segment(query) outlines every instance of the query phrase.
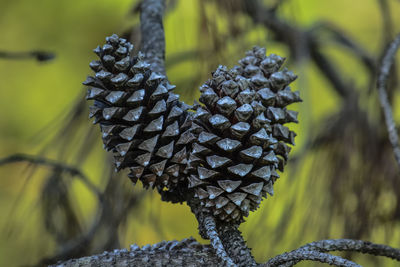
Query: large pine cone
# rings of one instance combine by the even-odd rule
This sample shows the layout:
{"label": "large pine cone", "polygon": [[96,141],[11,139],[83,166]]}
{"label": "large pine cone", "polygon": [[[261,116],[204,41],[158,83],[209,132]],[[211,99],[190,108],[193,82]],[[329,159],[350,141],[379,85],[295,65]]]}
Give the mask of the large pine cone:
{"label": "large pine cone", "polygon": [[137,57],[130,58],[134,46],[116,35],[106,38],[106,44],[93,50],[101,59],[90,62],[90,67],[95,73],[94,77],[88,77],[84,84],[91,87],[88,90],[87,99],[94,100],[94,105],[90,107],[90,117],[95,117],[94,123],[99,123],[105,148],[115,153],[116,170],[129,167],[131,172],[129,176],[135,184],[139,178],[146,189],[157,187],[159,191],[168,190],[173,190],[180,181],[186,184],[185,177],[182,173],[186,167],[187,159],[186,145],[193,141],[194,137],[189,130],[191,118],[187,110],[189,106],[179,101],[179,96],[172,93],[174,86],[170,85],[165,76],[151,71],[150,65],[144,62],[140,53]]}
{"label": "large pine cone", "polygon": [[244,217],[257,208],[266,193],[273,194],[273,184],[279,176],[275,170],[283,171],[283,167],[287,160],[290,148],[287,144],[294,144],[295,133],[282,124],[290,122],[297,122],[297,112],[288,110],[284,107],[292,103],[301,101],[298,92],[292,92],[288,85],[297,78],[293,73],[285,69],[279,71],[285,59],[273,54],[266,57],[264,48],[255,47],[247,53],[245,58],[239,61],[240,66],[236,66],[229,70],[222,65],[213,73],[213,77],[200,88],[201,92],[200,102],[206,105],[197,109],[192,126],[192,132],[196,134],[198,138],[193,144],[188,164],[192,174],[189,178],[189,187],[195,189],[196,195],[201,201],[202,205],[220,219],[226,221],[242,222]]}

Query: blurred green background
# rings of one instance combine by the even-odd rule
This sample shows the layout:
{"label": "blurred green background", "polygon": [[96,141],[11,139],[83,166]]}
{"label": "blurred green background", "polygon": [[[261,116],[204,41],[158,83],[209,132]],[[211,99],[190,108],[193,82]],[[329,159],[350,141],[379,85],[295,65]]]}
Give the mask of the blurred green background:
{"label": "blurred green background", "polygon": [[[164,23],[166,38],[166,63],[169,80],[177,86],[177,92],[186,103],[191,104],[199,97],[198,88],[220,63],[231,67],[254,45],[267,46],[267,54],[276,53],[289,59],[285,65],[300,76],[293,87],[300,92],[304,102],[293,107],[299,112],[299,125],[290,125],[298,134],[292,154],[293,158],[275,186],[275,196],[264,201],[259,209],[240,227],[257,261],[262,262],[271,257],[312,241],[334,238],[357,238],[400,247],[400,176],[388,143],[375,88],[374,78],[354,52],[320,32],[324,52],[346,83],[357,92],[357,98],[350,100],[340,97],[315,64],[306,57],[294,61],[286,44],[276,40],[270,30],[252,21],[241,9],[240,1],[181,0],[168,2]],[[0,51],[26,51],[39,49],[54,52],[57,58],[47,62],[0,59],[0,159],[18,152],[45,157],[79,167],[101,191],[106,190],[115,208],[96,230],[94,237],[82,250],[82,254],[91,254],[135,243],[142,245],[192,236],[200,240],[195,219],[186,205],[162,203],[157,193],[143,191],[140,185],[133,187],[125,173],[117,174],[112,173],[111,155],[102,150],[100,131],[87,119],[89,106],[82,101],[86,89],[80,84],[90,72],[88,63],[96,57],[91,50],[113,33],[131,33],[131,40],[137,40],[139,15],[133,10],[138,1],[126,0],[34,0],[0,0]],[[0,167],[0,266],[32,265],[63,250],[63,245],[87,232],[96,218],[97,202],[95,195],[81,182],[69,175],[50,168],[17,163]],[[332,23],[368,53],[377,63],[387,41],[400,31],[400,0],[340,0],[332,1],[310,0],[306,1],[296,0],[276,1],[263,1],[266,8],[279,4],[276,13],[278,18],[306,32],[322,20]],[[340,254],[349,257],[364,266],[398,266],[397,262],[363,255]],[[396,121],[400,124],[399,95],[397,81],[393,78],[391,95]],[[312,145],[321,135],[323,141]],[[389,13],[381,13],[386,5]],[[311,266],[309,262],[298,266]]]}

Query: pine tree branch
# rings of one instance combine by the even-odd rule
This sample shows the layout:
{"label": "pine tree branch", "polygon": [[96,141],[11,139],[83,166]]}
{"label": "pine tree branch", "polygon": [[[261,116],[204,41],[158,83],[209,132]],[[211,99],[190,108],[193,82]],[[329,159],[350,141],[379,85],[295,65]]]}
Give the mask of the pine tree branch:
{"label": "pine tree branch", "polygon": [[37,165],[41,165],[49,167],[68,173],[73,176],[77,176],[81,181],[85,183],[85,185],[95,193],[99,198],[102,201],[103,198],[101,193],[94,184],[92,184],[90,180],[77,168],[72,166],[67,165],[64,163],[59,162],[49,159],[38,156],[29,155],[25,154],[21,154],[17,153],[19,154],[14,154],[4,158],[0,159],[0,166],[13,163],[22,162],[28,162]]}
{"label": "pine tree branch", "polygon": [[144,58],[151,66],[153,71],[158,72],[165,75],[165,62],[164,64],[165,56],[165,43],[164,30],[162,20],[165,7],[165,4],[163,0],[143,0],[141,4],[141,13],[140,17],[141,23],[141,50],[144,54]]}
{"label": "pine tree branch", "polygon": [[215,218],[211,215],[204,211],[198,199],[194,198],[193,194],[187,194],[186,199],[187,199],[187,203],[191,209],[192,213],[195,215],[199,225],[198,229],[200,234],[202,238],[210,240],[211,245],[219,259],[223,262],[228,266],[236,266],[236,262],[232,261],[235,260],[229,256],[232,256],[227,251],[231,248],[226,246],[221,239],[221,237],[216,225]]}
{"label": "pine tree branch", "polygon": [[220,236],[217,231],[217,228],[215,220],[216,219],[211,216],[205,216],[204,221],[204,226],[207,232],[207,235],[211,242],[211,244],[215,251],[218,256],[219,257],[230,267],[239,266],[243,266],[240,264],[236,265],[227,253],[231,252],[231,255],[233,251],[229,249],[225,250],[223,243],[221,240]]}
{"label": "pine tree branch", "polygon": [[328,22],[323,21],[315,24],[310,31],[314,34],[310,38],[315,40],[315,36],[320,36],[327,33],[331,39],[331,40],[339,44],[348,49],[364,63],[370,74],[375,75],[376,69],[376,63],[373,57],[369,53],[353,40],[348,36],[339,28],[333,24]]}
{"label": "pine tree branch", "polygon": [[220,259],[209,245],[202,245],[192,238],[191,238],[180,241],[163,241],[152,246],[148,245],[141,247],[134,245],[131,246],[129,251],[125,249],[115,250],[112,252],[105,252],[101,254],[82,258],[69,260],[65,262],[59,263],[51,266],[73,267],[76,266],[84,267],[95,266],[103,267],[108,266],[117,266],[121,267],[126,266],[141,266],[145,267],[164,266],[178,267],[185,266],[221,266]]}
{"label": "pine tree branch", "polygon": [[398,261],[400,261],[400,249],[396,249],[389,246],[380,244],[376,244],[369,242],[360,240],[346,239],[336,239],[332,240],[323,240],[309,243],[299,249],[303,249],[316,250],[321,252],[340,251],[347,251],[358,252],[371,255],[388,257]]}
{"label": "pine tree branch", "polygon": [[[360,240],[346,239],[336,239],[332,240],[323,240],[310,243],[303,246],[289,253],[297,252],[292,255],[297,255],[299,251],[304,251],[306,250],[320,252],[322,253],[336,251],[347,251],[356,252],[378,256],[382,256],[390,258],[395,260],[400,261],[400,250],[390,247],[386,245],[379,244],[375,244],[370,242]],[[292,266],[305,259],[299,257],[298,260],[288,261],[282,265],[288,267]],[[283,254],[276,257],[279,257],[279,259],[284,259]],[[268,261],[268,263],[272,262],[273,263],[275,262],[274,258]]]}
{"label": "pine tree branch", "polygon": [[55,58],[55,54],[47,51],[33,50],[34,51],[20,52],[0,51],[0,59],[25,60],[23,59],[34,59],[40,62],[47,61],[49,61]]}
{"label": "pine tree branch", "polygon": [[396,53],[400,46],[400,33],[389,46],[385,52],[381,65],[380,65],[378,78],[377,85],[381,107],[385,117],[385,120],[389,136],[389,140],[393,148],[394,153],[396,161],[400,169],[400,154],[399,137],[397,132],[395,123],[393,117],[392,109],[388,98],[387,91],[387,83],[389,76],[391,68],[394,62]]}
{"label": "pine tree branch", "polygon": [[262,266],[267,267],[283,266],[287,267],[292,266],[296,264],[301,261],[307,260],[312,261],[316,261],[327,264],[342,267],[361,267],[361,266],[353,262],[334,255],[317,251],[305,249],[298,249],[293,251],[276,256],[268,261],[267,263]]}
{"label": "pine tree branch", "polygon": [[254,259],[251,253],[251,250],[247,247],[246,243],[243,238],[240,231],[238,230],[238,226],[230,223],[219,223],[217,226],[218,235],[222,242],[226,251],[230,258],[232,258],[235,263],[239,266],[247,267],[248,266],[256,266],[257,264]]}
{"label": "pine tree branch", "polygon": [[188,194],[187,199],[187,204],[191,207],[192,213],[194,213],[199,224],[199,234],[205,239],[209,239],[213,248],[220,259],[228,266],[256,266],[257,264],[251,254],[250,250],[247,246],[239,230],[237,229],[238,225],[234,224],[224,223],[218,221],[211,215],[206,212],[200,204],[199,200]]}

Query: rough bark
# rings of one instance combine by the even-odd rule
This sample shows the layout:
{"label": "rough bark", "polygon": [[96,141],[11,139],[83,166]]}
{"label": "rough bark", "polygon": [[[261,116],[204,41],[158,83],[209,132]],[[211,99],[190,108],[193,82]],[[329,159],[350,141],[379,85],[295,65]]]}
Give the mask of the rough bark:
{"label": "rough bark", "polygon": [[228,266],[237,266],[232,260],[230,256],[227,252],[228,248],[224,247],[224,244],[220,237],[215,219],[215,218],[203,210],[202,206],[200,204],[199,200],[193,197],[192,194],[187,194],[186,199],[187,197],[187,202],[190,207],[193,214],[195,215],[199,225],[198,227],[200,235],[205,239],[209,239],[211,242],[211,246],[214,250],[219,259],[223,262]]}
{"label": "rough bark", "polygon": [[144,55],[145,60],[150,64],[153,71],[158,72],[165,75],[165,68],[164,64],[165,52],[165,39],[163,25],[162,20],[165,7],[164,1],[160,0],[143,0],[141,6],[141,13],[140,17],[141,23],[141,51]]}
{"label": "rough bark", "polygon": [[367,241],[348,239],[335,239],[331,240],[321,240],[310,243],[290,252],[279,255],[269,260],[264,266],[269,267],[277,266],[284,267],[291,267],[304,260],[310,260],[322,262],[339,266],[354,266],[359,266],[352,262],[346,262],[346,260],[342,258],[328,254],[325,252],[340,251],[347,251],[386,257],[390,258],[394,260],[400,261],[400,250],[385,245],[372,243]]}
{"label": "rough bark", "polygon": [[145,267],[164,266],[176,267],[187,266],[225,266],[219,259],[209,245],[202,245],[192,238],[191,238],[180,241],[165,241],[152,245],[153,246],[148,245],[141,247],[136,245],[132,245],[129,251],[125,249],[114,250],[113,252],[105,252],[101,254],[70,260],[50,266],[59,267],[89,267],[96,266],[100,267],[117,266],[121,267],[126,266],[141,266]]}
{"label": "rough bark", "polygon": [[246,243],[243,238],[240,231],[238,230],[236,226],[225,223],[220,223],[217,227],[217,231],[220,238],[230,258],[239,266],[256,266],[257,264],[252,256],[250,248],[247,247]]}
{"label": "rough bark", "polygon": [[[275,267],[282,266],[287,267],[292,266],[301,261],[307,260],[319,262],[341,267],[361,267],[361,266],[351,261],[342,258],[338,256],[327,254],[329,253],[323,253],[318,251],[302,249],[299,249],[288,253],[285,253],[275,257],[267,262],[263,267]],[[290,263],[287,266],[286,263]]]}
{"label": "rough bark", "polygon": [[390,44],[386,51],[381,64],[380,71],[378,78],[377,85],[381,107],[383,111],[388,132],[389,140],[392,146],[396,161],[400,169],[400,149],[399,138],[393,116],[393,114],[388,95],[386,91],[387,89],[387,80],[388,80],[391,68],[395,60],[396,53],[400,46],[400,33]]}

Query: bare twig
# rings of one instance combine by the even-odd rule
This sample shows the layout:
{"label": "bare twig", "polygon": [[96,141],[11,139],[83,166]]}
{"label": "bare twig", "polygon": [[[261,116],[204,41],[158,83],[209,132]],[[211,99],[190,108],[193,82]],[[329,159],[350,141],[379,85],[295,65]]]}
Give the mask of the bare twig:
{"label": "bare twig", "polygon": [[383,27],[384,31],[382,31],[382,34],[384,34],[384,40],[385,42],[389,42],[392,39],[393,35],[393,27],[391,14],[389,4],[387,0],[378,0],[379,8],[380,6],[381,15],[383,22]]}
{"label": "bare twig", "polygon": [[238,266],[256,266],[257,264],[252,255],[250,250],[247,246],[245,241],[242,236],[241,232],[238,230],[238,226],[231,223],[227,223],[219,222],[217,228],[218,234],[224,246],[227,253],[234,261]]}
{"label": "bare twig", "polygon": [[299,249],[303,249],[316,250],[321,252],[340,251],[351,251],[378,256],[382,256],[391,258],[395,260],[400,261],[400,250],[390,247],[386,245],[379,244],[375,244],[370,242],[360,240],[346,239],[337,239],[333,240],[323,240],[309,243]]}
{"label": "bare twig", "polygon": [[74,167],[49,159],[38,156],[35,156],[23,154],[14,154],[4,158],[0,159],[0,166],[7,164],[19,162],[27,162],[32,163],[37,165],[41,165],[51,167],[58,170],[69,173],[70,175],[79,177],[81,181],[99,197],[99,199],[102,199],[102,194],[97,188],[78,168]]}
{"label": "bare twig", "polygon": [[385,53],[380,67],[379,72],[377,84],[381,106],[383,111],[391,145],[392,145],[395,156],[396,161],[400,169],[400,152],[399,139],[395,124],[393,117],[392,111],[386,90],[387,90],[387,82],[393,62],[394,62],[396,53],[400,46],[400,33],[391,44],[390,44]]}
{"label": "bare twig", "polygon": [[[400,250],[390,247],[386,245],[376,244],[369,242],[360,240],[346,239],[336,239],[332,240],[323,240],[310,243],[303,246],[289,253],[297,252],[309,250],[310,251],[314,251],[322,253],[334,251],[347,251],[356,252],[378,256],[382,256],[390,258],[395,260],[400,261]],[[303,260],[300,256],[298,259],[291,261],[287,261],[284,265],[285,267],[289,267],[294,265]],[[280,257],[284,254],[277,256]],[[272,259],[268,262],[270,262],[274,259]]]}
{"label": "bare twig", "polygon": [[338,94],[343,98],[347,98],[351,94],[355,94],[355,91],[347,84],[345,82],[341,77],[341,75],[338,71],[336,67],[332,63],[320,50],[315,43],[316,47],[312,48],[310,52],[314,62],[318,67],[319,71],[321,71],[330,82]]}
{"label": "bare twig", "polygon": [[228,255],[226,251],[218,234],[216,225],[215,220],[212,216],[205,216],[204,221],[204,226],[207,232],[207,235],[211,242],[211,244],[215,251],[216,255],[224,261],[227,265],[228,266],[232,267],[237,266]]}
{"label": "bare twig", "polygon": [[0,51],[0,59],[10,59],[14,60],[29,59],[35,59],[40,62],[47,61],[49,61],[55,58],[55,54],[50,52],[44,51],[34,51],[20,52]]}
{"label": "bare twig", "polygon": [[227,248],[225,243],[221,240],[222,236],[218,230],[216,222],[214,217],[204,212],[202,207],[198,199],[194,198],[192,194],[188,193],[186,196],[188,206],[190,207],[193,214],[195,215],[199,225],[199,233],[203,239],[209,239],[213,249],[214,249],[217,256],[221,260],[228,266],[237,266],[235,262],[233,257],[232,259],[228,254],[229,248]]}
{"label": "bare twig", "polygon": [[27,162],[38,165],[50,167],[58,171],[69,173],[72,176],[78,177],[89,189],[95,193],[98,199],[100,208],[96,217],[90,228],[85,235],[80,236],[77,238],[66,243],[58,253],[51,257],[42,259],[36,266],[41,266],[53,263],[59,260],[64,260],[73,257],[73,255],[79,255],[79,251],[81,251],[83,247],[87,246],[92,239],[98,228],[101,222],[101,215],[107,206],[107,202],[104,198],[103,193],[99,191],[97,187],[77,168],[56,161],[41,157],[23,154],[16,154],[0,159],[0,166],[12,163],[23,162]]}
{"label": "bare twig", "polygon": [[[362,47],[348,36],[340,29],[331,23],[323,21],[324,22],[319,22],[312,27],[311,32],[316,36],[320,36],[325,33],[329,34],[332,40],[343,46],[347,48],[364,63],[370,73],[374,75],[376,70],[376,66],[374,58]],[[314,36],[311,38],[315,38]]]}
{"label": "bare twig", "polygon": [[200,205],[199,201],[188,194],[187,198],[187,202],[195,216],[199,224],[199,232],[202,237],[210,240],[211,244],[219,258],[229,266],[256,266],[256,263],[239,230],[237,229],[238,225],[217,222],[213,216],[203,211],[203,207]]}
{"label": "bare twig", "polygon": [[270,260],[262,266],[268,267],[283,266],[287,267],[292,266],[303,260],[317,261],[331,265],[342,267],[361,267],[361,266],[351,261],[342,258],[338,256],[333,255],[312,250],[304,249],[298,249],[293,251],[276,256]]}
{"label": "bare twig", "polygon": [[145,59],[151,66],[153,71],[161,73],[165,75],[165,68],[164,64],[165,54],[165,42],[164,31],[162,21],[165,5],[163,0],[143,0],[141,6],[141,14],[140,18],[141,22],[141,51],[145,54]]}
{"label": "bare twig", "polygon": [[40,260],[40,262],[33,266],[42,266],[52,264],[62,260],[66,260],[77,256],[75,255],[80,255],[80,252],[85,250],[83,249],[87,247],[97,231],[101,223],[102,214],[105,209],[105,204],[102,204],[100,209],[96,215],[95,220],[92,224],[90,228],[84,235],[80,236],[75,239],[70,241],[63,245],[61,250],[54,255],[48,258],[44,258]]}
{"label": "bare twig", "polygon": [[315,63],[324,76],[330,81],[336,91],[341,97],[346,98],[347,96],[356,94],[354,88],[343,80],[340,74],[334,66],[321,51],[320,46],[320,42],[316,35],[308,31],[304,31],[278,18],[276,14],[265,7],[261,1],[257,0],[245,0],[243,3],[245,12],[250,16],[254,23],[263,25],[274,33],[275,39],[285,44],[289,47],[293,58],[298,60],[309,56]]}

